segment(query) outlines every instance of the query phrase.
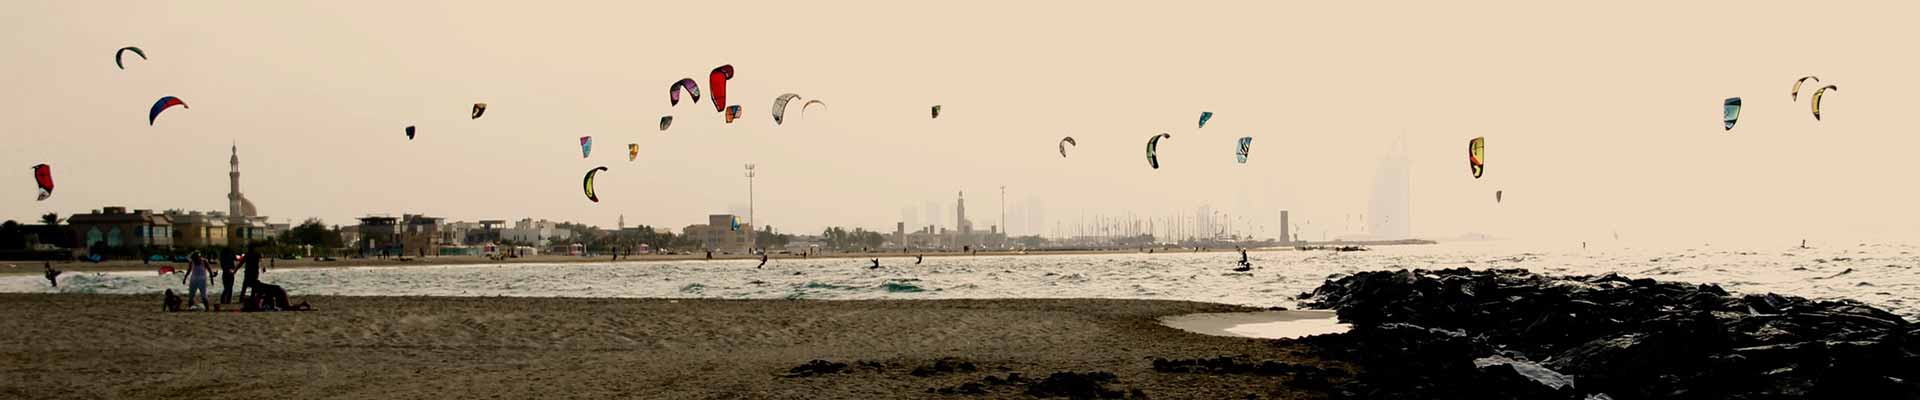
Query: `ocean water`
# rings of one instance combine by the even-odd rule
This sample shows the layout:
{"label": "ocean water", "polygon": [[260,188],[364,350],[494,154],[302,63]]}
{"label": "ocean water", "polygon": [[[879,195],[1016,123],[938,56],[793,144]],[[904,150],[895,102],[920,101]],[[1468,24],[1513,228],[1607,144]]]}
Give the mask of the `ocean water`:
{"label": "ocean water", "polygon": [[[1617,273],[1637,278],[1718,284],[1735,293],[1771,292],[1817,298],[1851,298],[1885,308],[1910,319],[1920,318],[1920,248],[1906,244],[1853,244],[1802,249],[1793,246],[1770,248],[1533,248],[1493,242],[1413,246],[1383,246],[1367,252],[1253,251],[1254,270],[1248,273],[1230,272],[1240,256],[1228,253],[1190,253],[927,257],[922,265],[895,253],[881,258],[883,269],[869,269],[867,259],[776,259],[758,270],[754,260],[284,269],[267,272],[262,279],[286,287],[293,295],[607,297],[784,299],[1105,298],[1186,300],[1259,306],[1296,307],[1294,296],[1317,287],[1330,276],[1368,270],[1412,268],[1523,268],[1540,273],[1562,275]],[[38,275],[0,276],[0,292],[155,293],[171,288],[184,293],[179,277],[160,277],[150,272],[63,274],[59,289],[53,289]]]}

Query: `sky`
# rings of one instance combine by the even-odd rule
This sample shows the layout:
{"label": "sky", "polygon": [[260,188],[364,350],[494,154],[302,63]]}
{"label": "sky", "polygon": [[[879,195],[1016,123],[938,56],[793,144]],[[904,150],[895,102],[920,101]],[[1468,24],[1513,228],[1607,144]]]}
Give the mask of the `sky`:
{"label": "sky", "polygon": [[[890,231],[905,209],[938,200],[950,214],[955,193],[965,190],[976,226],[996,225],[1000,185],[1011,207],[1038,197],[1052,223],[1090,214],[1189,215],[1201,204],[1263,222],[1288,209],[1296,222],[1326,224],[1366,211],[1377,162],[1404,136],[1411,165],[1412,231],[1423,238],[1483,233],[1501,237],[1598,241],[1612,236],[1677,243],[1908,240],[1920,236],[1915,128],[1905,122],[1920,82],[1910,38],[1920,37],[1919,4],[1904,2],[1255,2],[704,2],[289,2],[19,1],[0,14],[0,85],[12,94],[0,97],[0,164],[19,167],[0,192],[0,218],[34,220],[42,213],[74,214],[114,204],[143,209],[225,210],[229,144],[240,148],[243,193],[275,221],[317,217],[338,225],[367,214],[421,213],[459,220],[539,218],[612,226],[618,221],[678,228],[748,203],[744,164],[758,165],[752,204],[760,224],[795,233],[842,225]],[[685,76],[706,85],[706,72],[723,63],[735,66],[727,101],[742,106],[746,119],[726,124],[708,101],[669,106],[666,88]],[[1811,74],[1842,88],[1826,95],[1821,122],[1787,94],[1795,78]],[[772,98],[787,91],[828,103],[776,126],[769,115]],[[28,166],[52,164],[58,186],[52,199],[36,202]],[[1467,140],[1487,137],[1487,174],[1474,180],[1464,160]],[[1721,129],[1721,100],[1743,96],[1746,110],[1732,132]],[[188,102],[140,126],[155,99],[172,94]],[[140,46],[150,57],[117,69],[111,57],[122,46]],[[597,203],[586,200],[579,185],[586,170],[600,166]],[[1159,170],[1146,165],[1144,142],[1163,131]],[[1254,136],[1250,162],[1234,163],[1234,141]],[[1079,142],[1063,159],[1055,145],[1065,135]],[[583,160],[577,138],[590,135],[596,150]],[[474,102],[490,103],[483,119],[467,118]],[[662,115],[677,117],[669,132],[656,129]],[[1201,110],[1216,114],[1205,128],[1195,128]],[[637,161],[626,160],[628,142],[641,146]]]}

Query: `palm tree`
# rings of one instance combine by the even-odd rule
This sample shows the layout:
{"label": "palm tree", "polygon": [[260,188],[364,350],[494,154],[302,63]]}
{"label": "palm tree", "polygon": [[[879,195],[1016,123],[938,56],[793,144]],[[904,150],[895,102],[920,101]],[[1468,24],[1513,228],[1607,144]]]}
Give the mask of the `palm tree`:
{"label": "palm tree", "polygon": [[62,220],[57,213],[48,213],[41,216],[41,220],[44,225],[51,226],[57,226]]}

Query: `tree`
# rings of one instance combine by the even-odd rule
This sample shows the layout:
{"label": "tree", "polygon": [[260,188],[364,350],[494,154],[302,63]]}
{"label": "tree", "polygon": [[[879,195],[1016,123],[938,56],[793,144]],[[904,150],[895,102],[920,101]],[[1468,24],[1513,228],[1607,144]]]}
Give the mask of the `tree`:
{"label": "tree", "polygon": [[755,243],[762,248],[776,248],[783,247],[790,243],[792,239],[792,235],[782,234],[775,234],[769,230],[763,229],[756,233]]}
{"label": "tree", "polygon": [[50,213],[41,215],[41,220],[44,225],[53,226],[57,226],[62,220],[57,213]]}
{"label": "tree", "polygon": [[291,228],[283,234],[286,243],[312,246],[324,249],[328,249],[344,247],[344,241],[338,231],[330,229],[319,219],[310,218],[298,226]]}

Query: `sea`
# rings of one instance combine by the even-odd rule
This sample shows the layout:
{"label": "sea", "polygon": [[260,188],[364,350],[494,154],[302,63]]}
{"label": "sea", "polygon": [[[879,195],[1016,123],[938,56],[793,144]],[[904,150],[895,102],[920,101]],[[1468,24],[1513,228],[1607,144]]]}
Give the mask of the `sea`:
{"label": "sea", "polygon": [[[1615,273],[1634,278],[1717,284],[1734,293],[1776,293],[1820,299],[1852,298],[1914,320],[1920,316],[1920,249],[1912,244],[1854,243],[1803,248],[1798,246],[1727,248],[1711,246],[1661,248],[1558,246],[1524,246],[1494,241],[1372,247],[1370,251],[1346,252],[1261,249],[1250,253],[1255,270],[1234,273],[1239,253],[1174,251],[1146,253],[926,257],[923,262],[899,253],[879,254],[881,268],[873,269],[868,258],[776,258],[760,269],[756,260],[601,262],[435,266],[292,268],[268,271],[261,280],[285,286],[296,298],[302,295],[781,299],[909,299],[1094,298],[1182,300],[1266,307],[1297,307],[1297,297],[1336,276],[1371,270],[1466,268],[1481,269],[1524,269],[1551,275],[1589,275]],[[39,274],[0,276],[0,292],[146,294],[172,289],[184,293],[180,278],[149,272],[63,274],[59,288],[51,288]]]}

